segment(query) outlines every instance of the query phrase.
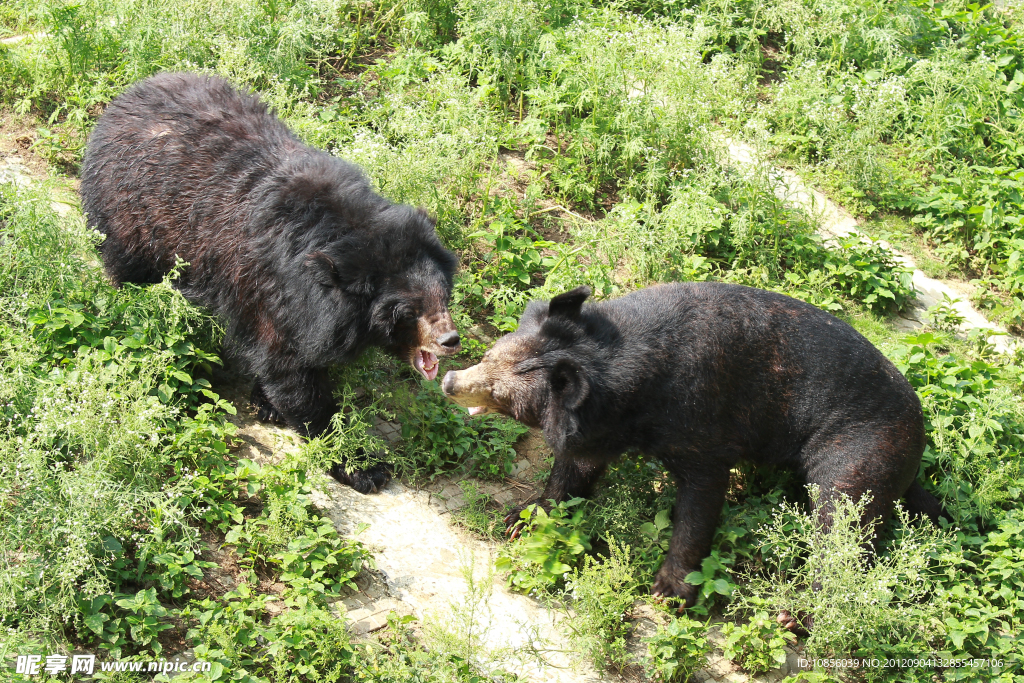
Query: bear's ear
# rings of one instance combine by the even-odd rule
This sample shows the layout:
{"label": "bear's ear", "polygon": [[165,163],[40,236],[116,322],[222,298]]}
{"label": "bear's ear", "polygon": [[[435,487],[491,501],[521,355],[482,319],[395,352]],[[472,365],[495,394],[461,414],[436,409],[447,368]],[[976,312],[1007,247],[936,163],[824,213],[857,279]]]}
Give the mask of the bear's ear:
{"label": "bear's ear", "polygon": [[575,320],[579,317],[582,306],[584,302],[591,294],[591,289],[584,285],[559,295],[551,299],[548,308],[549,317],[553,317],[560,316]]}
{"label": "bear's ear", "polygon": [[546,440],[556,454],[564,451],[568,442],[579,430],[579,420],[577,411],[589,393],[589,384],[580,366],[575,360],[561,359],[552,367],[549,377],[551,393],[543,423],[543,431]]}
{"label": "bear's ear", "polygon": [[338,272],[332,259],[328,255],[321,251],[315,251],[306,255],[304,265],[309,271],[316,282],[326,287],[335,287],[340,286],[341,282]]}
{"label": "bear's ear", "polygon": [[579,408],[589,393],[589,384],[579,363],[573,359],[564,358],[557,361],[551,370],[549,379],[552,392],[563,408],[570,410],[575,410]]}
{"label": "bear's ear", "polygon": [[416,211],[429,226],[431,229],[436,229],[437,220],[422,207],[417,207]]}

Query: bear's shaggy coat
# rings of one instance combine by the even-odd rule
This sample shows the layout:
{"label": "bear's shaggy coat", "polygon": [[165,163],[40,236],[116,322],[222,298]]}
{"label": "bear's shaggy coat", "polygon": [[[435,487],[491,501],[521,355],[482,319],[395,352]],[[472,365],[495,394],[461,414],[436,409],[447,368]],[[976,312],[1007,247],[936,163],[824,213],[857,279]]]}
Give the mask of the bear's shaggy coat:
{"label": "bear's shaggy coat", "polygon": [[[184,73],[164,73],[136,84],[110,104],[89,138],[82,171],[81,194],[88,224],[106,236],[100,247],[106,270],[113,283],[159,283],[180,258],[186,263],[175,284],[189,300],[209,307],[227,323],[227,349],[256,379],[251,398],[262,419],[281,419],[306,437],[324,433],[336,408],[326,366],[351,360],[369,345],[382,347],[406,359],[429,380],[437,374],[437,356],[458,352],[460,343],[447,308],[457,261],[437,238],[432,219],[420,209],[395,204],[374,192],[358,167],[300,142],[256,95],[239,92],[223,79]],[[387,477],[380,469],[347,482],[366,492],[382,485]]]}
{"label": "bear's shaggy coat", "polygon": [[[817,510],[827,526],[831,501],[839,491],[857,499],[870,491],[865,520],[886,519],[898,498],[906,496],[909,510],[936,519],[942,512],[938,502],[915,481],[924,445],[923,415],[917,394],[892,363],[850,326],[807,303],[766,291],[721,283],[686,283],[651,287],[617,299],[582,307],[590,289],[582,288],[528,306],[516,332],[500,339],[476,367],[447,373],[442,384],[445,394],[474,413],[499,412],[541,429],[556,456],[541,502],[589,495],[607,464],[626,451],[638,451],[659,458],[676,479],[678,487],[670,549],[652,587],[653,594],[695,602],[697,589],[683,580],[708,555],[733,468],[740,459],[790,468],[822,490]],[[518,522],[520,508],[506,519],[511,526]]]}

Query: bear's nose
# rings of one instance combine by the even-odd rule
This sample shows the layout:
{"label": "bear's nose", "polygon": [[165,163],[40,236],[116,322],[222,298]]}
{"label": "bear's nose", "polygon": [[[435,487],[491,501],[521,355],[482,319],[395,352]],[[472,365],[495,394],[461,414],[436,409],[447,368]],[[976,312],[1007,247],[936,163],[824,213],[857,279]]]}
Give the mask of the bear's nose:
{"label": "bear's nose", "polygon": [[442,382],[442,389],[445,394],[449,396],[453,394],[455,385],[455,377],[456,371],[448,371],[445,376]]}
{"label": "bear's nose", "polygon": [[456,349],[460,343],[460,337],[457,331],[452,331],[438,337],[437,342],[442,346],[450,350]]}

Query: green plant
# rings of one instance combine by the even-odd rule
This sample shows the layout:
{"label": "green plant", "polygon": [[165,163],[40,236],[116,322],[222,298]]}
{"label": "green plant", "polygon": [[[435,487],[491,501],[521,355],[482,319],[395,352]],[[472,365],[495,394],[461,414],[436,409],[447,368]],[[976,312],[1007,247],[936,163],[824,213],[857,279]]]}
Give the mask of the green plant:
{"label": "green plant", "polygon": [[1021,467],[1018,456],[1021,440],[1021,407],[1007,393],[1002,381],[1005,370],[984,360],[962,360],[953,354],[942,354],[934,335],[926,333],[905,338],[905,344],[895,349],[893,360],[918,392],[924,409],[929,442],[922,457],[926,477],[933,483],[945,506],[963,525],[975,515],[990,520],[1003,507],[1019,500],[1024,490],[1021,484]]}
{"label": "green plant", "polygon": [[294,594],[307,597],[336,596],[346,589],[356,590],[355,578],[370,559],[369,554],[358,541],[340,538],[333,525],[327,520],[312,518],[306,531],[301,535],[289,541],[287,547],[269,558],[269,562],[280,566],[280,580],[285,583]]}
{"label": "green plant", "polygon": [[99,640],[97,647],[108,652],[111,656],[119,657],[122,649],[127,643],[125,636],[127,632],[122,616],[112,617],[110,613],[113,602],[113,596],[106,594],[89,598],[79,597],[79,603],[83,624],[91,634],[79,633],[87,638],[94,637]]}
{"label": "green plant", "polygon": [[784,645],[796,642],[796,636],[780,626],[764,611],[756,611],[747,622],[739,625],[729,622],[722,625],[722,634],[725,639],[723,653],[725,657],[736,662],[752,673],[761,673],[785,664],[787,655]]}
{"label": "green plant", "polygon": [[610,539],[608,557],[584,556],[582,564],[565,579],[565,587],[572,613],[563,621],[569,632],[569,637],[575,648],[599,668],[621,670],[631,661],[626,642],[631,629],[626,617],[632,607],[639,581],[632,560],[630,547]]}
{"label": "green plant", "polygon": [[155,654],[160,654],[162,647],[155,637],[162,631],[172,628],[174,626],[161,620],[168,615],[168,611],[158,602],[154,588],[138,591],[137,595],[115,600],[116,605],[126,610],[128,614],[123,618],[129,626],[132,639],[134,645],[144,647],[148,646]]}
{"label": "green plant", "polygon": [[461,0],[457,5],[460,18],[458,29],[461,38],[449,51],[450,56],[464,65],[471,80],[476,80],[480,86],[495,93],[500,104],[518,109],[521,117],[525,101],[525,93],[532,86],[538,42],[542,29],[540,8],[531,1],[513,2],[509,0]]}
{"label": "green plant", "polygon": [[[738,654],[749,637],[752,649],[738,656],[756,658],[756,666],[769,666],[783,643],[781,635],[776,639],[766,610],[784,611],[813,618],[813,627],[804,647],[814,656],[878,655],[882,653],[928,647],[929,640],[937,635],[936,623],[944,608],[934,593],[936,578],[956,557],[939,550],[950,542],[944,533],[928,525],[912,526],[906,512],[897,508],[898,527],[894,541],[873,559],[865,552],[874,530],[861,526],[860,519],[867,502],[833,496],[830,528],[826,530],[817,516],[784,502],[769,524],[758,531],[765,571],[747,572],[748,583],[733,604],[733,610],[765,611],[765,616],[746,629],[732,629]],[[809,489],[812,502],[818,500],[819,493],[812,485]]]}
{"label": "green plant", "polygon": [[366,469],[383,461],[390,464],[397,458],[388,443],[374,432],[373,423],[383,420],[393,419],[393,414],[384,407],[384,402],[391,397],[391,393],[383,390],[375,394],[368,405],[359,405],[355,391],[348,382],[341,384],[338,398],[339,410],[331,419],[330,429],[322,435],[307,442],[304,448],[305,456],[310,462],[325,468],[337,463],[343,463],[348,472],[357,469]]}
{"label": "green plant", "polygon": [[706,658],[711,646],[706,637],[706,627],[701,623],[684,616],[680,616],[659,627],[654,635],[646,639],[649,660],[645,668],[652,680],[662,683],[680,683],[689,679],[691,675],[704,666]]}
{"label": "green plant", "polygon": [[700,605],[706,601],[710,602],[718,596],[730,597],[737,587],[731,575],[723,564],[716,550],[712,550],[711,554],[701,561],[701,570],[692,572],[685,577],[686,583],[699,587],[698,598]]}
{"label": "green plant", "polygon": [[549,513],[540,505],[530,505],[521,512],[521,537],[501,549],[495,566],[498,571],[508,572],[508,585],[522,592],[530,594],[551,591],[563,582],[567,574],[583,559],[585,551],[591,548],[590,538],[583,530],[585,519],[585,500],[580,497],[553,504]]}
{"label": "green plant", "polygon": [[857,237],[841,239],[838,250],[830,250],[825,258],[825,265],[837,290],[850,297],[858,300],[874,311],[881,312],[891,309],[901,310],[913,297],[912,273],[908,267],[896,263],[891,253],[876,241]]}
{"label": "green plant", "polygon": [[472,532],[495,541],[501,539],[505,536],[505,526],[501,512],[500,506],[491,500],[490,496],[482,492],[478,484],[469,480],[458,481],[465,504],[452,512],[452,520]]}
{"label": "green plant", "polygon": [[513,445],[528,429],[519,423],[498,416],[471,417],[462,409],[452,405],[441,393],[437,383],[422,381],[420,390],[399,416],[407,457],[405,465],[410,471],[424,473],[432,479],[440,474],[458,471],[475,474],[488,478],[501,478],[511,473],[516,454]]}
{"label": "green plant", "polygon": [[933,327],[938,330],[951,333],[957,331],[960,326],[964,323],[966,319],[955,306],[958,300],[952,299],[944,292],[942,301],[938,302],[927,310],[927,315],[930,322]]}

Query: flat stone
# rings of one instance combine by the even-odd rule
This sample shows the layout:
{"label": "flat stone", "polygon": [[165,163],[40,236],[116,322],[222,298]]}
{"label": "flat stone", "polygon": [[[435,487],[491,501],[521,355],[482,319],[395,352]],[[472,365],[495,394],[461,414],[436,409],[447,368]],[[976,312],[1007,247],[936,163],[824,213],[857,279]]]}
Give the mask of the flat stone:
{"label": "flat stone", "polygon": [[[196,661],[194,650],[189,648],[182,652],[178,653],[168,660],[176,663],[181,662],[187,662],[190,664]],[[187,672],[179,670],[177,671],[169,672],[166,674],[170,680],[183,676]],[[181,669],[188,668],[188,665],[186,665]]]}
{"label": "flat stone", "polygon": [[[353,634],[368,633],[384,626],[392,604],[399,603],[418,618],[449,629],[453,622],[452,609],[464,609],[469,596],[466,575],[470,570],[479,589],[486,587],[487,595],[474,609],[478,617],[475,633],[483,653],[525,652],[534,647],[542,648],[544,660],[504,655],[496,664],[532,683],[577,683],[620,680],[615,675],[597,673],[587,661],[580,661],[563,634],[558,610],[549,610],[531,598],[508,590],[502,577],[492,571],[498,545],[476,538],[452,525],[433,503],[440,498],[425,491],[415,491],[393,480],[376,494],[363,496],[328,479],[329,496],[313,493],[314,503],[329,516],[343,535],[363,524],[369,525],[358,538],[374,550],[375,574],[384,578],[389,597],[349,613]],[[461,495],[461,489],[449,482],[442,492]]]}
{"label": "flat stone", "polygon": [[725,638],[721,633],[720,627],[718,625],[714,625],[708,628],[706,636],[708,641],[721,648],[725,642]]}
{"label": "flat stone", "polygon": [[350,613],[355,610],[363,608],[368,602],[359,595],[345,598],[338,602],[345,607],[346,612]]}
{"label": "flat stone", "polygon": [[720,655],[713,654],[708,656],[708,663],[707,670],[714,676],[719,679],[723,678],[725,675],[736,672],[738,668],[733,662]]}
{"label": "flat stone", "polygon": [[718,678],[719,683],[747,683],[751,680],[749,677],[738,672],[732,672]]}
{"label": "flat stone", "polygon": [[530,465],[530,461],[524,458],[516,462],[513,467],[511,474],[512,477],[520,478],[529,469]]}
{"label": "flat stone", "polygon": [[354,623],[371,617],[375,613],[371,609],[364,607],[359,608],[348,612],[348,616]]}
{"label": "flat stone", "polygon": [[356,635],[363,635],[381,629],[387,625],[387,617],[375,614],[353,622],[348,627],[350,632]]}
{"label": "flat stone", "polygon": [[[804,669],[800,665],[799,661],[801,658],[795,652],[787,651],[787,656],[785,669],[790,676]],[[812,668],[808,666],[807,669]]]}
{"label": "flat stone", "polygon": [[506,505],[512,503],[516,497],[514,492],[510,490],[502,490],[495,493],[491,496],[494,501],[500,505]]}

